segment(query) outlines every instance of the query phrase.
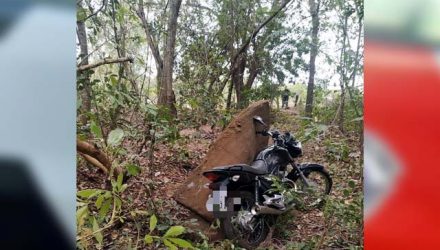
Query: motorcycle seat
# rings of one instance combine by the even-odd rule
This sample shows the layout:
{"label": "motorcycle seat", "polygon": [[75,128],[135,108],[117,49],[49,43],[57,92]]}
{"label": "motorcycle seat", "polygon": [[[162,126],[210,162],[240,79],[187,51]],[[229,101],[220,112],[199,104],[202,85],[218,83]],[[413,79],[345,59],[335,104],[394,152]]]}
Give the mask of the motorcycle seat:
{"label": "motorcycle seat", "polygon": [[264,175],[268,173],[264,161],[258,160],[251,165],[252,166],[245,164],[239,164],[229,165],[217,167],[214,168],[215,170],[242,171],[248,172],[257,175]]}

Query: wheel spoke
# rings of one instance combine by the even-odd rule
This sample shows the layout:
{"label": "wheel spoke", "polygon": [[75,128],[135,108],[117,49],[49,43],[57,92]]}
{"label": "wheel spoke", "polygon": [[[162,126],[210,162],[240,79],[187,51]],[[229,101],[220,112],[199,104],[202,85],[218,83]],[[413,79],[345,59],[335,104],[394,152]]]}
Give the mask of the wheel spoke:
{"label": "wheel spoke", "polygon": [[318,171],[312,171],[306,176],[308,185],[307,187],[303,181],[304,180],[297,180],[296,184],[299,186],[302,194],[303,195],[304,205],[308,207],[313,207],[318,205],[322,202],[324,197],[327,193],[327,189],[329,184],[328,180],[324,174]]}

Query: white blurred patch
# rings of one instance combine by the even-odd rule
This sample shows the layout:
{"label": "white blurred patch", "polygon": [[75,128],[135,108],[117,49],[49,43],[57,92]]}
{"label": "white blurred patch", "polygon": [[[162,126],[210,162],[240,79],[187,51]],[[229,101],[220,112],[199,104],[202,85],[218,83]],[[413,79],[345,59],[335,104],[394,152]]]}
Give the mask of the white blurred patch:
{"label": "white blurred patch", "polygon": [[0,54],[2,58],[0,62],[0,154],[21,158],[26,160],[35,179],[58,218],[73,240],[75,231],[76,151],[75,147],[76,127],[76,119],[75,24],[75,8],[53,7],[48,4],[36,4],[25,12],[8,33],[0,42]]}
{"label": "white blurred patch", "polygon": [[368,219],[386,200],[394,190],[398,180],[402,173],[402,167],[400,162],[385,141],[371,131],[365,130],[364,149],[364,219]]}

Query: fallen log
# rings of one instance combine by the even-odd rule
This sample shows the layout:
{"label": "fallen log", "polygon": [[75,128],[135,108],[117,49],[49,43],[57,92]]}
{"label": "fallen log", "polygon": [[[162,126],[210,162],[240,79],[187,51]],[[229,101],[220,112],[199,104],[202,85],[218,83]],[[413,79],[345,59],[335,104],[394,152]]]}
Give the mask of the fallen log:
{"label": "fallen log", "polygon": [[[110,172],[112,166],[111,162],[108,158],[107,155],[98,148],[96,146],[84,141],[77,139],[77,150],[82,157],[87,161],[93,165],[101,169],[107,174]],[[116,176],[124,172],[121,167],[115,167],[114,172]]]}
{"label": "fallen log", "polygon": [[105,173],[108,174],[108,170],[106,166],[105,166],[100,162],[96,159],[92,157],[89,155],[79,152],[78,152],[86,161],[99,168]]}
{"label": "fallen log", "polygon": [[111,164],[109,160],[105,154],[98,148],[96,146],[84,141],[77,139],[77,151],[81,152],[81,153],[89,155],[95,158],[105,166],[108,168],[112,165]]}

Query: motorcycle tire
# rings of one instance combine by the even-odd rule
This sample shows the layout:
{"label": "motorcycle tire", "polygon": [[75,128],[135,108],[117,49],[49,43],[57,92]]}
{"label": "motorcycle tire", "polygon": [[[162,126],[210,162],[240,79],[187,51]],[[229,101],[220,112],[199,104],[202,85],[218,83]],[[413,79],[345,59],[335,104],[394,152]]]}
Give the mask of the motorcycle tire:
{"label": "motorcycle tire", "polygon": [[[307,179],[310,180],[311,176],[315,176],[317,175],[321,177],[324,182],[321,188],[320,192],[322,192],[322,196],[319,201],[315,201],[309,203],[311,204],[305,204],[306,206],[311,207],[315,207],[320,208],[325,204],[325,200],[324,198],[325,196],[330,194],[332,187],[333,183],[332,178],[331,178],[329,173],[324,169],[313,169],[304,174]],[[304,185],[300,185],[304,183],[302,183],[302,179],[298,178],[296,182],[297,183],[304,189]]]}
{"label": "motorcycle tire", "polygon": [[[235,216],[231,214],[224,218],[220,218],[220,226],[226,237],[227,238],[237,243],[241,247],[248,249],[256,249],[259,245],[259,244],[265,240],[268,234],[270,229],[268,224],[265,220],[265,217],[261,215],[255,217],[257,226],[253,230],[249,230],[247,237],[244,237],[243,233],[240,230],[240,226],[238,225],[236,220],[238,216],[238,212]],[[242,211],[249,213],[255,201],[253,194],[249,192],[241,192],[240,196],[242,205],[241,206]],[[234,207],[233,197],[227,197],[226,203],[228,211],[232,211]]]}

